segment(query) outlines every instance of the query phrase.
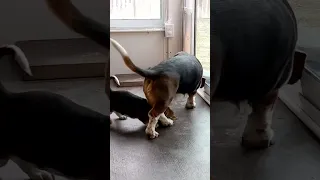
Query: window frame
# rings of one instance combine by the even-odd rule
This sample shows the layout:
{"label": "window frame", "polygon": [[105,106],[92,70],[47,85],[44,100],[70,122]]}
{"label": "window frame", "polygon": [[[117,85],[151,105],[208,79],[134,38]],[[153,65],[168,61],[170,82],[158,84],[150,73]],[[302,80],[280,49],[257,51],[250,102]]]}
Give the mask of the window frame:
{"label": "window frame", "polygon": [[111,30],[115,29],[120,30],[124,29],[125,30],[131,29],[129,30],[136,29],[164,29],[164,17],[165,11],[164,0],[160,0],[160,9],[161,7],[160,14],[160,19],[111,19],[110,17],[110,26]]}

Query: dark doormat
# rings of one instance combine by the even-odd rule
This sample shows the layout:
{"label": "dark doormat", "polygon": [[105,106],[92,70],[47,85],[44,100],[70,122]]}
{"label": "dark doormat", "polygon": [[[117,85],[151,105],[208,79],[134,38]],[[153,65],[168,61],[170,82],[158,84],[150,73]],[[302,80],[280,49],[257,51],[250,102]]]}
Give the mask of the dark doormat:
{"label": "dark doormat", "polygon": [[144,77],[141,76],[137,74],[117,74],[110,77],[111,78],[112,78],[119,88],[120,87],[126,87],[141,86],[143,85]]}

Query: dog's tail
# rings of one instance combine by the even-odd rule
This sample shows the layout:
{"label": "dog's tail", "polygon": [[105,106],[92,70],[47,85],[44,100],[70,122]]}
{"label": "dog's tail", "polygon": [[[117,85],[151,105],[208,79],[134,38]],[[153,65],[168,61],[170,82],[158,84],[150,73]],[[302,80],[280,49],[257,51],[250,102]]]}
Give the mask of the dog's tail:
{"label": "dog's tail", "polygon": [[[19,65],[22,69],[24,71],[29,75],[32,76],[32,73],[29,64],[28,60],[22,50],[18,47],[14,45],[3,45],[5,46],[0,46],[0,58],[4,56],[5,55],[14,55],[14,58]],[[7,92],[7,91],[4,87],[0,81],[0,91],[1,95],[6,94]]]}
{"label": "dog's tail", "polygon": [[157,75],[156,74],[154,71],[153,71],[149,69],[146,70],[138,67],[132,62],[127,52],[118,42],[111,38],[110,39],[111,43],[121,55],[127,67],[133,71],[134,72],[144,77],[151,78]]}

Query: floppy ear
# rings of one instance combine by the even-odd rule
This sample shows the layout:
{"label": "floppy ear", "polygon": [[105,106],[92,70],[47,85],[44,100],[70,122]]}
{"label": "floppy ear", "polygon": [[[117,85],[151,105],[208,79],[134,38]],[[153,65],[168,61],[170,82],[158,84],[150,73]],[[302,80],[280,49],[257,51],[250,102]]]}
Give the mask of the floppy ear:
{"label": "floppy ear", "polygon": [[288,82],[290,85],[294,84],[301,79],[304,68],[307,55],[305,52],[296,50],[294,54],[293,70],[290,78]]}
{"label": "floppy ear", "polygon": [[203,88],[205,84],[206,79],[203,77],[202,77],[201,81],[200,88]]}

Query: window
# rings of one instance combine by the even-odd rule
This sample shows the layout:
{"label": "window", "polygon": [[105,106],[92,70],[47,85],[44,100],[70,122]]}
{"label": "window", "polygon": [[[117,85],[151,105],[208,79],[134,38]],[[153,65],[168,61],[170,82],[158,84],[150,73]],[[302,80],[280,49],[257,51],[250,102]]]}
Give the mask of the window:
{"label": "window", "polygon": [[164,28],[163,11],[163,0],[110,0],[110,25],[112,29],[119,29],[117,28],[123,29],[152,28]]}
{"label": "window", "polygon": [[202,65],[204,70],[204,74],[203,75],[206,79],[205,92],[210,95],[210,0],[196,0],[195,3],[195,54],[197,58],[198,58]]}

